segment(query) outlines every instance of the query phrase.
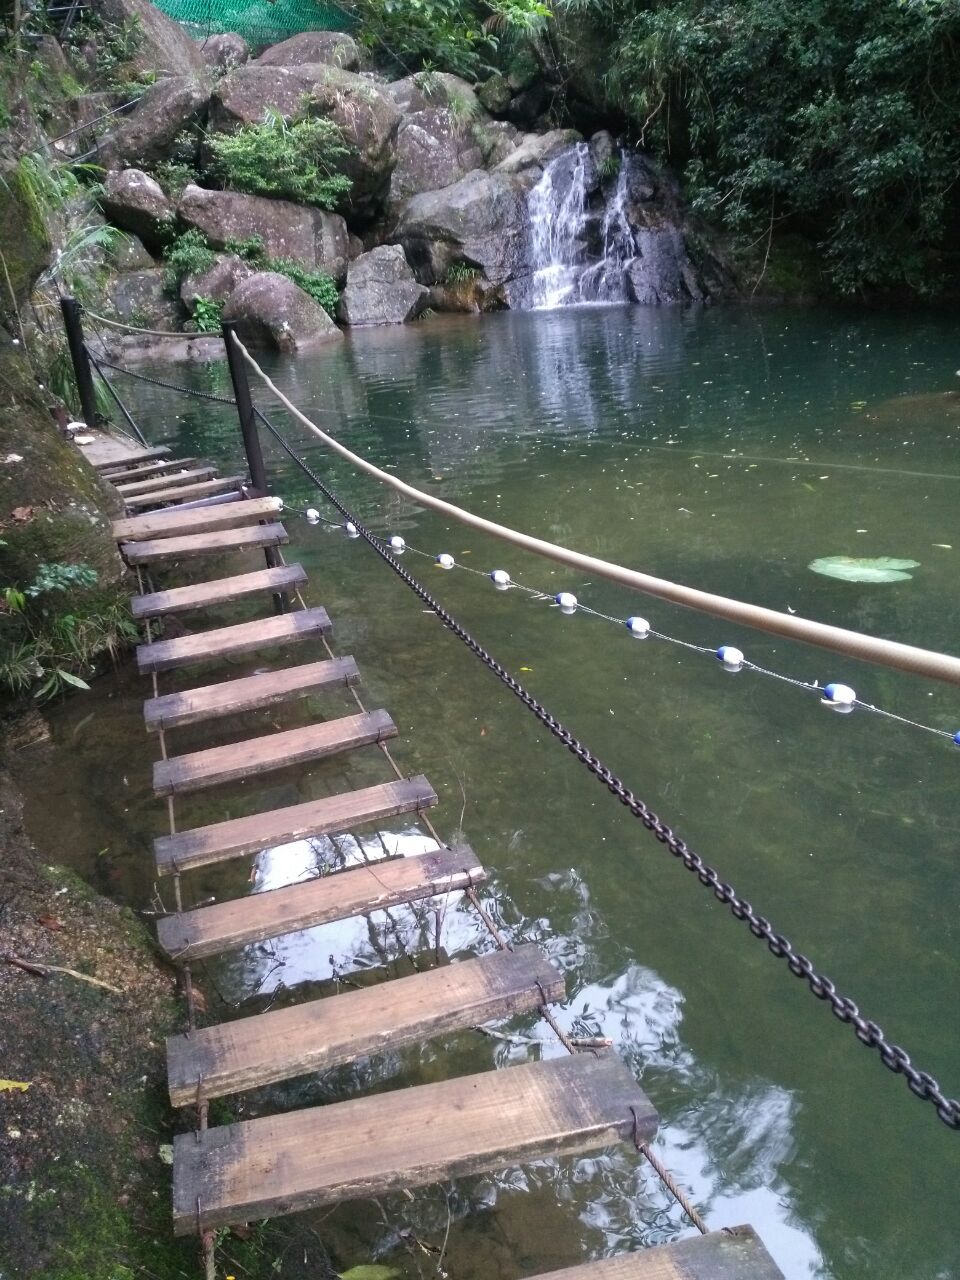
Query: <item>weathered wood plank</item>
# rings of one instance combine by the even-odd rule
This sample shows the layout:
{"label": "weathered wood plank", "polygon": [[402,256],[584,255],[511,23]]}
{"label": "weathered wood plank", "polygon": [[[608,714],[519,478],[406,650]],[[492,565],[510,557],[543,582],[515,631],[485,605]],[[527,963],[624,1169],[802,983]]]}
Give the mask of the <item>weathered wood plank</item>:
{"label": "weathered wood plank", "polygon": [[152,448],[138,448],[125,453],[118,453],[103,461],[91,464],[102,474],[116,468],[148,462],[154,459],[170,457],[172,451],[169,447],[161,446]]}
{"label": "weathered wood plank", "polygon": [[122,518],[112,524],[112,534],[117,541],[140,540],[175,536],[243,526],[276,516],[282,508],[282,502],[278,497],[243,500],[223,505],[184,508],[180,507],[165,509],[145,514]]}
{"label": "weathered wood plank", "polygon": [[153,791],[161,795],[189,792],[307,762],[396,736],[397,729],[387,711],[376,710],[270,734],[236,743],[228,744],[156,762],[153,769]]}
{"label": "weathered wood plank", "polygon": [[142,479],[148,479],[155,475],[167,474],[172,471],[188,469],[196,464],[206,465],[201,459],[189,457],[181,459],[163,459],[144,463],[140,466],[132,466],[126,469],[112,470],[104,473],[104,478],[115,484]]}
{"label": "weathered wood plank", "polygon": [[264,849],[319,835],[351,830],[353,826],[413,811],[419,812],[436,804],[438,798],[423,775],[382,784],[273,811],[230,820],[156,839],[153,843],[159,874],[168,874],[248,854],[258,853]]}
{"label": "weathered wood plank", "polygon": [[370,1054],[387,1051],[497,1018],[537,1008],[544,1001],[562,1000],[565,993],[564,978],[537,945],[529,944],[512,951],[495,951],[479,958],[361,989],[168,1038],[167,1056],[170,1097],[176,1107],[195,1103],[199,1084],[206,1099],[332,1068]]}
{"label": "weathered wood plank", "polygon": [[631,1107],[636,1109],[641,1139],[651,1139],[658,1125],[655,1111],[627,1068],[614,1056],[577,1055],[504,1069],[253,1120],[176,1137],[174,1147],[174,1231],[178,1234],[292,1212],[349,1199],[375,1197],[405,1188],[427,1185],[548,1156],[582,1152],[629,1139],[635,1130]]}
{"label": "weathered wood plank", "polygon": [[140,673],[165,670],[260,650],[274,645],[294,643],[331,630],[330,620],[325,609],[317,607],[304,609],[281,615],[199,632],[189,635],[138,646],[136,652]]}
{"label": "weathered wood plank", "polygon": [[278,703],[305,697],[326,688],[358,683],[360,678],[357,664],[351,655],[263,673],[147,700],[144,705],[144,717],[148,731],[156,731],[199,723],[211,719],[258,709]]}
{"label": "weathered wood plank", "polygon": [[205,465],[198,468],[185,468],[179,472],[170,473],[160,477],[152,476],[144,480],[122,483],[116,486],[119,492],[125,497],[166,488],[176,483],[185,484],[193,480],[205,480],[216,476],[217,468],[212,465]]}
{"label": "weathered wood plank", "polygon": [[125,506],[130,509],[153,506],[163,503],[173,503],[183,500],[191,501],[214,494],[232,492],[242,492],[244,477],[237,475],[232,475],[186,485],[134,495],[123,495]]}
{"label": "weathered wood plank", "polygon": [[165,951],[174,959],[184,961],[210,956],[289,933],[441,894],[465,889],[486,879],[486,873],[471,849],[464,847],[456,849],[441,848],[428,853],[355,867],[292,885],[161,918],[157,925],[158,940]]}
{"label": "weathered wood plank", "polygon": [[783,1276],[754,1230],[748,1226],[739,1226],[688,1238],[671,1244],[538,1275],[530,1280],[783,1280]]}
{"label": "weathered wood plank", "polygon": [[290,593],[307,582],[307,574],[299,564],[292,564],[166,590],[130,598],[132,617],[138,620],[222,605],[256,594],[267,593]]}
{"label": "weathered wood plank", "polygon": [[120,551],[130,565],[154,563],[159,561],[181,559],[210,554],[218,554],[255,548],[282,545],[290,540],[282,523],[274,522],[240,529],[220,529],[206,533],[196,533],[180,537],[168,537],[138,542],[123,542]]}

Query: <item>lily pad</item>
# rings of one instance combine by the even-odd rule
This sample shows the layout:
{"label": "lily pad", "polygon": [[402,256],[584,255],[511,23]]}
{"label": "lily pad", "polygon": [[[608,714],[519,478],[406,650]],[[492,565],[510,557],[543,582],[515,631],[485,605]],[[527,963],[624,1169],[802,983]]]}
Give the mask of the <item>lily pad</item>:
{"label": "lily pad", "polygon": [[910,559],[901,559],[889,557],[863,558],[844,556],[816,558],[808,567],[815,573],[851,582],[868,583],[884,583],[912,579],[912,574],[905,571],[918,567],[920,562]]}

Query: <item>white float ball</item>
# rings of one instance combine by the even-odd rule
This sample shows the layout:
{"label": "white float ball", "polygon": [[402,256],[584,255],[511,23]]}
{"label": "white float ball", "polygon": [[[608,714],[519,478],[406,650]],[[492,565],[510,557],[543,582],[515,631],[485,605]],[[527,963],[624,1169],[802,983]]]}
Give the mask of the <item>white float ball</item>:
{"label": "white float ball", "polygon": [[344,521],[343,529],[347,537],[354,538],[359,536],[359,532],[353,522],[349,521]]}
{"label": "white float ball", "polygon": [[578,603],[577,597],[573,594],[568,592],[560,592],[555,597],[555,601],[564,613],[572,613],[576,610]]}
{"label": "white float ball", "polygon": [[635,636],[639,638],[645,638],[649,635],[650,629],[650,624],[647,619],[639,616],[632,616],[626,619],[625,624],[628,630]]}
{"label": "white float ball", "polygon": [[305,510],[305,517],[308,522],[312,524],[318,523],[320,519],[320,514],[318,510],[312,507]]}
{"label": "white float ball", "polygon": [[722,663],[725,669],[733,671],[737,671],[742,668],[744,661],[744,655],[742,651],[733,646],[729,646],[723,645],[716,652],[716,656]]}
{"label": "white float ball", "polygon": [[454,557],[448,553],[442,553],[436,556],[436,564],[440,567],[448,570],[453,568],[455,564]]}
{"label": "white float ball", "polygon": [[490,578],[499,589],[506,589],[510,584],[511,580],[510,575],[507,571],[500,569],[496,569],[489,574]]}
{"label": "white float ball", "polygon": [[402,554],[404,552],[406,545],[405,540],[400,535],[392,535],[389,540],[389,545],[392,550],[398,554]]}
{"label": "white float ball", "polygon": [[852,711],[856,702],[856,692],[849,686],[838,683],[829,683],[824,688],[823,703],[832,707],[837,710]]}

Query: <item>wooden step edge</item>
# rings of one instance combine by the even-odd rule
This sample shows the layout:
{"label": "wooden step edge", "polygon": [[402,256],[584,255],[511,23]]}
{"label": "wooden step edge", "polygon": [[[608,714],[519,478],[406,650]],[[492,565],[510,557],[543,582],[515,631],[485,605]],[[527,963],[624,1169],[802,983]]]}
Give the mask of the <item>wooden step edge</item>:
{"label": "wooden step edge", "polygon": [[102,474],[112,469],[117,468],[139,462],[147,462],[157,458],[171,457],[172,450],[164,445],[156,447],[139,449],[120,454],[111,459],[97,463],[93,463],[94,468]]}
{"label": "wooden step edge", "polygon": [[307,583],[307,574],[300,564],[290,564],[253,572],[132,597],[130,601],[131,616],[136,620],[158,617],[229,604],[253,595],[269,593],[290,594]]}
{"label": "wooden step edge", "polygon": [[252,549],[285,544],[290,539],[285,528],[280,522],[272,522],[239,529],[225,529],[187,536],[121,543],[121,553],[128,564],[134,565],[189,558],[205,555],[220,555]]}
{"label": "wooden step edge", "polygon": [[159,918],[156,929],[160,945],[172,960],[180,963],[216,955],[276,937],[407,903],[464,890],[487,880],[487,872],[469,846],[442,847],[423,854],[352,867],[291,885]]}
{"label": "wooden step edge", "polygon": [[139,467],[132,467],[126,470],[103,472],[104,478],[115,484],[167,474],[171,471],[188,469],[196,465],[208,465],[205,460],[198,458],[188,458],[180,460],[159,460],[148,462]]}
{"label": "wooden step edge", "polygon": [[326,689],[354,685],[360,682],[360,673],[355,659],[348,655],[327,660],[274,670],[181,692],[148,699],[144,704],[144,718],[147,731],[154,732],[183,727],[311,696]]}
{"label": "wooden step edge", "polygon": [[386,710],[380,709],[295,728],[158,761],[153,765],[153,786],[155,794],[163,796],[191,792],[302,764],[383,741],[396,736],[399,731]]}
{"label": "wooden step edge", "polygon": [[197,632],[172,639],[138,645],[135,652],[139,672],[144,674],[214,661],[246,653],[263,651],[275,646],[300,643],[317,635],[325,635],[331,632],[332,624],[325,609],[317,605],[281,615]]}
{"label": "wooden step edge", "polygon": [[657,1129],[657,1114],[631,1073],[616,1056],[574,1055],[422,1085],[176,1136],[174,1144],[174,1234],[182,1235],[358,1198],[366,1199],[540,1159],[598,1149],[633,1139],[650,1140]]}
{"label": "wooden step edge", "polygon": [[564,976],[535,943],[497,952],[388,982],[167,1038],[169,1096],[174,1107],[195,1104],[198,1096],[212,1098],[323,1071],[375,1053],[392,1052],[407,1045],[539,1007],[543,1003],[563,1000],[565,992]]}
{"label": "wooden step edge", "polygon": [[181,500],[192,501],[199,497],[231,492],[244,493],[244,477],[237,475],[191,483],[187,485],[143,494],[124,496],[124,504],[127,509],[135,510],[140,508],[168,504],[178,504]]}
{"label": "wooden step edge", "polygon": [[353,826],[409,813],[418,813],[437,804],[438,796],[422,774],[412,778],[377,785],[281,809],[229,820],[155,839],[153,843],[157,870],[160,875],[173,874],[200,866],[258,853],[265,849],[318,836],[351,830]]}
{"label": "wooden step edge", "polygon": [[691,1237],[665,1245],[643,1249],[631,1254],[612,1257],[534,1276],[529,1280],[785,1280],[782,1274],[752,1226],[735,1226]]}
{"label": "wooden step edge", "polygon": [[180,472],[172,472],[159,476],[154,476],[137,481],[120,483],[115,486],[122,496],[137,495],[193,480],[201,480],[217,476],[217,468],[213,465],[206,465],[196,468],[185,468]]}
{"label": "wooden step edge", "polygon": [[112,523],[112,535],[117,542],[144,540],[217,530],[273,518],[279,515],[283,508],[282,500],[275,497],[253,499],[242,499],[211,506],[209,497],[203,506],[186,506],[179,504],[175,507],[120,518]]}

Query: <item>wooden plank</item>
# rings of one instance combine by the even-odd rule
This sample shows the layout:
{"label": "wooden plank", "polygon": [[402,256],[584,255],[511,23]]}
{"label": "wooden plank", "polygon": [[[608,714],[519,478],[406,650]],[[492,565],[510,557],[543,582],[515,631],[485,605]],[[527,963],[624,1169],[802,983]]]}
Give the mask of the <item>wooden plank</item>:
{"label": "wooden plank", "polygon": [[121,552],[129,564],[133,565],[255,548],[282,545],[290,540],[282,523],[274,522],[241,529],[221,529],[207,533],[126,543],[121,544]]}
{"label": "wooden plank", "polygon": [[223,716],[241,713],[308,696],[325,688],[359,683],[359,671],[352,655],[263,673],[151,699],[144,703],[144,717],[148,731],[157,731],[199,723]]}
{"label": "wooden plank", "polygon": [[116,486],[119,492],[126,497],[169,487],[175,483],[186,483],[192,480],[205,480],[215,476],[217,472],[216,466],[205,465],[194,469],[187,468],[159,477],[151,477],[139,481],[123,483]]}
{"label": "wooden plank", "polygon": [[466,847],[455,849],[442,848],[420,855],[380,861],[233,900],[164,917],[157,922],[158,942],[174,960],[185,961],[214,955],[289,933],[441,894],[461,890],[484,881],[487,875],[472,850]]}
{"label": "wooden plank", "polygon": [[333,1068],[366,1055],[388,1051],[446,1033],[535,1008],[545,1001],[563,1000],[565,992],[563,976],[535,944],[529,944],[512,951],[495,951],[481,957],[373,986],[168,1038],[167,1055],[170,1097],[174,1106],[195,1104],[199,1084],[206,1099]]}
{"label": "wooden plank", "polygon": [[376,710],[300,727],[158,761],[153,765],[153,790],[160,795],[189,792],[307,762],[396,736],[398,730],[386,710]]}
{"label": "wooden plank", "polygon": [[169,457],[172,451],[169,447],[162,446],[151,448],[141,448],[123,453],[118,453],[106,460],[92,464],[100,473],[105,473],[111,469],[148,462],[155,459]]}
{"label": "wooden plank", "polygon": [[748,1226],[739,1226],[681,1240],[671,1244],[538,1275],[530,1280],[783,1280],[783,1276],[754,1230]]}
{"label": "wooden plank", "polygon": [[123,470],[111,470],[103,476],[114,484],[166,474],[172,471],[184,470],[202,461],[197,458],[183,458],[152,461],[139,466],[133,466]]}
{"label": "wooden plank", "polygon": [[273,496],[239,501],[219,506],[192,507],[185,509],[181,507],[160,510],[115,521],[112,526],[113,537],[118,541],[153,539],[242,526],[277,515],[282,508],[282,500]]}
{"label": "wooden plank", "polygon": [[399,1090],[177,1136],[174,1143],[174,1232],[179,1235],[357,1198],[369,1199],[406,1188],[437,1183],[535,1159],[605,1147],[633,1137],[635,1108],[641,1140],[652,1138],[657,1126],[657,1114],[629,1071],[616,1056],[575,1055]]}
{"label": "wooden plank", "polygon": [[348,831],[355,825],[428,808],[439,800],[424,776],[420,775],[413,778],[395,781],[238,819],[233,819],[159,838],[153,842],[159,874],[168,874],[248,854],[256,854],[265,849],[328,833]]}
{"label": "wooden plank", "polygon": [[123,495],[126,508],[134,509],[183,500],[192,500],[218,493],[241,492],[244,484],[244,477],[235,475],[199,482],[192,482],[187,485],[135,495]]}
{"label": "wooden plank", "polygon": [[290,593],[307,582],[307,574],[298,563],[205,582],[134,597],[130,601],[132,616],[137,620],[226,604],[254,594],[267,593]]}
{"label": "wooden plank", "polygon": [[199,632],[189,635],[138,646],[136,651],[138,666],[141,673],[165,670],[260,650],[274,645],[294,643],[331,630],[331,624],[325,609],[317,607],[299,610],[281,615]]}

